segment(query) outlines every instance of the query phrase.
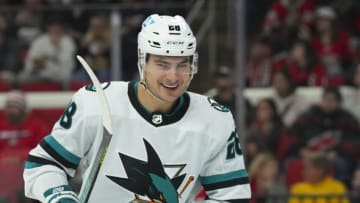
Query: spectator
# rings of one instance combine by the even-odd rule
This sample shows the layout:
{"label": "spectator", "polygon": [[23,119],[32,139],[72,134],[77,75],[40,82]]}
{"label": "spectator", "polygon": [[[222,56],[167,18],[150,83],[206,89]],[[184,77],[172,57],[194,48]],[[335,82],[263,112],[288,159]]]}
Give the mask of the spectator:
{"label": "spectator", "polygon": [[148,9],[144,9],[140,7],[137,7],[138,3],[144,3],[144,1],[138,0],[120,0],[119,2],[129,6],[130,9],[126,10],[122,13],[123,24],[122,31],[122,58],[127,60],[122,60],[123,73],[122,74],[122,79],[126,81],[135,79],[138,75],[137,70],[132,67],[137,67],[138,56],[137,43],[138,37],[137,39],[137,34],[140,30],[142,21],[144,20],[147,15],[153,11],[153,7],[151,6],[152,2],[146,1],[147,3]]}
{"label": "spectator", "polygon": [[313,106],[297,119],[290,130],[290,134],[296,137],[299,141],[298,146],[292,146],[293,153],[301,153],[301,150],[308,148],[319,151],[324,151],[330,156],[331,156],[335,166],[335,177],[348,184],[349,184],[351,171],[354,161],[358,155],[358,148],[360,141],[360,134],[358,122],[351,113],[341,108],[342,96],[337,87],[326,87],[323,91],[322,98],[320,104]]}
{"label": "spectator", "polygon": [[269,99],[263,99],[259,101],[256,107],[255,118],[246,136],[250,136],[257,140],[257,142],[260,146],[260,148],[273,154],[277,154],[278,145],[281,134],[285,132],[285,130],[275,104],[273,100],[268,98]]}
{"label": "spectator", "polygon": [[353,203],[357,203],[360,202],[360,194],[359,196],[360,192],[360,163],[358,162],[357,166],[353,174],[351,186],[351,191],[357,194],[353,197],[351,202]]}
{"label": "spectator", "polygon": [[278,195],[285,194],[286,189],[282,181],[281,181],[278,161],[276,159],[272,154],[268,153],[259,153],[254,159],[249,168],[249,174],[252,192],[255,198],[252,199],[251,203],[267,203],[265,202],[280,203],[285,202],[285,199],[271,197],[267,197],[267,195]]}
{"label": "spectator", "polygon": [[[346,186],[341,182],[329,176],[329,172],[331,169],[331,165],[329,161],[324,154],[318,153],[320,154],[307,154],[303,159],[304,166],[303,171],[303,175],[304,181],[293,184],[290,189],[291,195],[329,195],[345,195],[347,191]],[[341,197],[325,198],[327,197],[306,197],[302,198],[298,197],[293,197],[289,199],[289,203],[321,203],[325,202],[338,203],[347,203],[349,202],[347,198]]]}
{"label": "spectator", "polygon": [[16,75],[20,68],[20,48],[17,42],[8,35],[7,28],[8,28],[7,24],[5,20],[1,15],[0,17],[0,81],[2,80],[6,81],[10,83],[13,83]]}
{"label": "spectator", "polygon": [[42,137],[50,132],[50,129],[48,129],[47,125],[38,119],[30,115],[25,96],[22,92],[14,90],[8,93],[5,103],[5,113],[4,117],[0,121],[0,153],[2,157],[7,159],[18,158],[25,160],[28,153],[31,148],[35,147],[38,142],[42,139]]}
{"label": "spectator", "polygon": [[[106,17],[101,15],[93,15],[90,20],[90,24],[88,30],[85,35],[80,44],[80,53],[87,61],[100,81],[105,81],[109,80],[110,76],[110,70],[109,72],[110,64],[110,49],[111,39],[109,26],[108,21]],[[88,81],[88,74],[82,69],[76,70],[73,80],[78,81]]]}
{"label": "spectator", "polygon": [[98,8],[93,8],[89,9],[87,6],[90,2],[87,0],[71,0],[66,3],[66,10],[62,11],[63,13],[61,17],[69,26],[69,33],[74,39],[79,45],[83,36],[87,31],[90,26],[90,18],[95,15],[104,15],[110,13],[108,12],[110,11],[100,7]]}
{"label": "spectator", "polygon": [[309,28],[312,25],[313,21],[314,6],[312,0],[279,0],[274,2],[271,8],[268,12],[266,16],[263,29],[265,33],[269,33],[274,29],[285,26],[294,26],[305,27]]}
{"label": "spectator", "polygon": [[44,6],[44,2],[41,0],[24,0],[23,3],[24,4],[18,12],[17,12],[13,18],[13,22],[10,24],[11,26],[12,35],[17,36],[18,39],[23,46],[25,53],[27,50],[29,45],[42,33],[41,28],[43,24],[44,15],[43,10]]}
{"label": "spectator", "polygon": [[65,85],[69,82],[74,66],[75,62],[75,58],[74,56],[76,47],[71,37],[68,36],[64,31],[64,25],[59,20],[55,19],[51,19],[47,24],[47,32],[38,38],[32,43],[28,56],[26,60],[25,68],[21,74],[19,78],[20,82],[34,82],[45,81],[60,82]]}
{"label": "spectator", "polygon": [[348,31],[352,36],[359,37],[360,26],[359,22],[360,18],[359,12],[360,6],[359,1],[349,0],[334,0],[331,4],[332,7],[335,8],[337,13],[339,17],[338,18],[342,28]]}
{"label": "spectator", "polygon": [[275,62],[273,68],[273,73],[283,68],[287,69],[293,79],[296,86],[322,86],[327,84],[326,70],[324,66],[317,62],[317,58],[314,52],[313,48],[310,43],[304,40],[298,40],[292,45],[289,56],[282,60]]}
{"label": "spectator", "polygon": [[269,39],[272,49],[274,56],[278,55],[288,50],[293,42],[293,40],[300,36],[303,37],[308,37],[309,33],[309,29],[313,22],[313,14],[314,6],[312,0],[278,0],[273,3],[271,8],[267,14],[265,20],[263,27],[264,33]]}
{"label": "spectator", "polygon": [[346,110],[350,112],[357,118],[358,122],[360,122],[360,104],[359,106],[360,100],[360,63],[355,69],[352,75],[352,78],[351,83],[352,87],[348,88],[342,88],[345,90],[341,93],[343,93],[345,100],[344,98],[344,103],[343,105]]}
{"label": "spectator", "polygon": [[354,54],[349,45],[350,43],[349,37],[348,33],[339,28],[339,27],[336,23],[337,18],[336,14],[332,8],[328,7],[320,7],[316,12],[315,34],[312,40],[312,44],[319,59],[326,69],[326,75],[328,79],[328,85],[343,85],[345,80],[344,76],[346,69],[349,65],[354,56]]}
{"label": "spectator", "polygon": [[262,38],[257,40],[251,45],[245,69],[246,77],[246,82],[248,87],[265,87],[270,86],[271,82],[272,61],[271,56],[271,48],[269,43],[266,38]]}
{"label": "spectator", "polygon": [[293,79],[290,74],[285,68],[274,73],[272,82],[273,84],[274,93],[272,97],[275,103],[283,123],[286,127],[290,127],[297,117],[309,106],[309,102],[303,97],[299,95],[296,91],[296,87]]}
{"label": "spectator", "polygon": [[235,99],[235,81],[233,75],[233,71],[227,66],[222,66],[216,70],[214,74],[215,88],[212,89],[207,92],[206,95],[213,98],[214,99],[220,104],[227,107],[232,111],[233,115],[236,115],[235,110],[236,106]]}
{"label": "spectator", "polygon": [[[213,76],[214,76],[215,87],[209,90],[204,94],[211,98],[215,100],[220,104],[230,109],[230,110],[235,118],[237,114],[236,107],[236,99],[235,90],[236,86],[234,78],[234,71],[230,68],[227,66],[220,66],[215,72]],[[249,126],[250,123],[252,118],[252,107],[250,103],[246,98],[245,101],[245,112],[246,110],[245,118],[246,126]]]}
{"label": "spectator", "polygon": [[265,151],[265,150],[260,147],[262,147],[259,142],[255,137],[251,136],[246,136],[244,140],[244,148],[243,146],[245,157],[245,164],[246,166],[250,166],[252,162],[258,154]]}

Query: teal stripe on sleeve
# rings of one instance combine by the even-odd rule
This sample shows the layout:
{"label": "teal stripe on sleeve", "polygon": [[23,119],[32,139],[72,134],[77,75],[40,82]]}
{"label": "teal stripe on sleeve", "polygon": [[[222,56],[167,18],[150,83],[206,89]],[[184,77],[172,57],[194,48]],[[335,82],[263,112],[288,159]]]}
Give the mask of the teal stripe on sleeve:
{"label": "teal stripe on sleeve", "polygon": [[43,166],[43,165],[39,163],[29,162],[31,161],[26,161],[25,163],[25,167],[23,168],[28,169],[36,168],[42,166]]}
{"label": "teal stripe on sleeve", "polygon": [[78,165],[80,162],[81,158],[66,150],[60,143],[56,141],[54,137],[50,135],[49,135],[44,138],[44,139],[51,147],[52,148],[60,155],[65,159],[71,163]]}
{"label": "teal stripe on sleeve", "polygon": [[234,179],[248,177],[248,175],[245,169],[243,169],[241,170],[235,171],[223,174],[219,174],[211,176],[206,176],[200,177],[201,183],[204,185],[216,183],[227,181]]}
{"label": "teal stripe on sleeve", "polygon": [[63,185],[59,186],[52,188],[49,189],[44,192],[44,197],[48,197],[48,196],[53,194],[56,193],[68,191],[72,191],[72,187],[69,185]]}

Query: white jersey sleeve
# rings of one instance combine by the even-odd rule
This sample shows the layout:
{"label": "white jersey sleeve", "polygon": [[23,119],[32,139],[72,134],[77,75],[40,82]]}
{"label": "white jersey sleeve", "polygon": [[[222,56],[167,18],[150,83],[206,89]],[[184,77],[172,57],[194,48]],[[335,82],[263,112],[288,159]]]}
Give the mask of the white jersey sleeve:
{"label": "white jersey sleeve", "polygon": [[[60,118],[55,124],[50,135],[45,136],[43,140],[33,149],[30,152],[26,162],[24,171],[25,195],[28,197],[39,200],[43,202],[56,202],[60,195],[65,195],[67,199],[73,198],[74,202],[78,201],[76,195],[72,191],[69,185],[68,180],[73,177],[81,159],[89,154],[92,142],[101,129],[101,118],[97,112],[97,108],[91,108],[95,105],[98,105],[95,93],[82,88],[76,93]],[[93,112],[88,112],[90,108]]]}
{"label": "white jersey sleeve", "polygon": [[211,154],[208,160],[206,161],[200,174],[200,180],[202,185],[206,191],[207,199],[205,202],[227,202],[246,203],[250,202],[251,194],[248,175],[244,163],[244,159],[238,136],[235,129],[233,118],[230,112],[226,112],[226,108],[214,103],[214,105],[218,105],[218,110],[223,112],[217,112],[219,113],[213,123],[210,134],[211,134],[210,139],[213,139],[211,147]]}

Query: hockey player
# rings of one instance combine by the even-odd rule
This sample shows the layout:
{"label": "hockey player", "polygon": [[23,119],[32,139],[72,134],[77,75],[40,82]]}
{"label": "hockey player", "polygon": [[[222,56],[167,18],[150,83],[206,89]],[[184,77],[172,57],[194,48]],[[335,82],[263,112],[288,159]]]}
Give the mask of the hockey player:
{"label": "hockey player", "polygon": [[[232,116],[228,109],[218,104],[212,99],[186,91],[197,69],[196,40],[189,26],[182,16],[160,16],[155,14],[150,16],[143,22],[141,31],[138,35],[138,66],[140,74],[140,81],[126,82],[109,82],[102,85],[110,107],[113,131],[113,135],[88,201],[92,203],[114,203],[143,202],[179,203],[192,202],[201,186],[207,191],[207,202],[250,202],[250,189],[248,177]],[[78,195],[69,187],[68,179],[72,177],[81,160],[91,160],[96,153],[94,139],[102,134],[101,114],[99,104],[92,86],[86,86],[77,92],[50,134],[43,139],[29,154],[24,170],[25,192],[28,197],[49,203],[79,202]]]}

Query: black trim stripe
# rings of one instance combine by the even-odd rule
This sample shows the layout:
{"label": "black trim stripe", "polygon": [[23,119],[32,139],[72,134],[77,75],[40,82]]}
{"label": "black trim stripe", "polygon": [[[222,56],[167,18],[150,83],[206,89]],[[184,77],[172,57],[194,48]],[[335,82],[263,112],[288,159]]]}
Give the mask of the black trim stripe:
{"label": "black trim stripe", "polygon": [[233,200],[227,200],[227,202],[232,203],[250,203],[251,199],[237,199]]}
{"label": "black trim stripe", "polygon": [[27,161],[40,164],[43,165],[51,165],[56,167],[60,169],[66,173],[68,181],[71,177],[62,167],[62,166],[57,163],[47,159],[44,159],[44,158],[31,155],[28,155]]}
{"label": "black trim stripe", "polygon": [[[160,112],[154,112],[150,113],[144,109],[144,108],[139,101],[135,92],[135,85],[136,83],[137,82],[133,81],[129,83],[128,88],[128,94],[130,101],[132,105],[139,114],[148,122],[152,125],[156,127],[162,126],[174,123],[180,120],[185,114],[190,104],[190,97],[188,93],[184,93],[182,96],[183,98],[183,102],[179,109],[176,112],[168,114],[158,113]],[[156,124],[152,122],[152,118],[154,114],[161,114],[163,119],[163,122],[159,124]],[[180,98],[179,98],[173,109],[169,112],[173,112],[173,111],[177,106],[179,104]]]}
{"label": "black trim stripe", "polygon": [[[231,203],[250,203],[251,199],[234,199],[230,200],[214,200],[216,201],[223,202],[223,201]],[[210,199],[207,195],[205,199],[206,200],[213,200],[215,199]]]}
{"label": "black trim stripe", "polygon": [[59,154],[44,140],[43,139],[40,143],[40,146],[50,155],[57,161],[60,163],[64,166],[68,168],[70,168],[76,170],[77,166],[77,165],[70,162],[65,159]]}
{"label": "black trim stripe", "polygon": [[209,191],[224,188],[233,186],[238,185],[249,184],[249,178],[247,177],[240,177],[242,178],[238,178],[222,182],[215,183],[204,185],[203,185],[206,191]]}

